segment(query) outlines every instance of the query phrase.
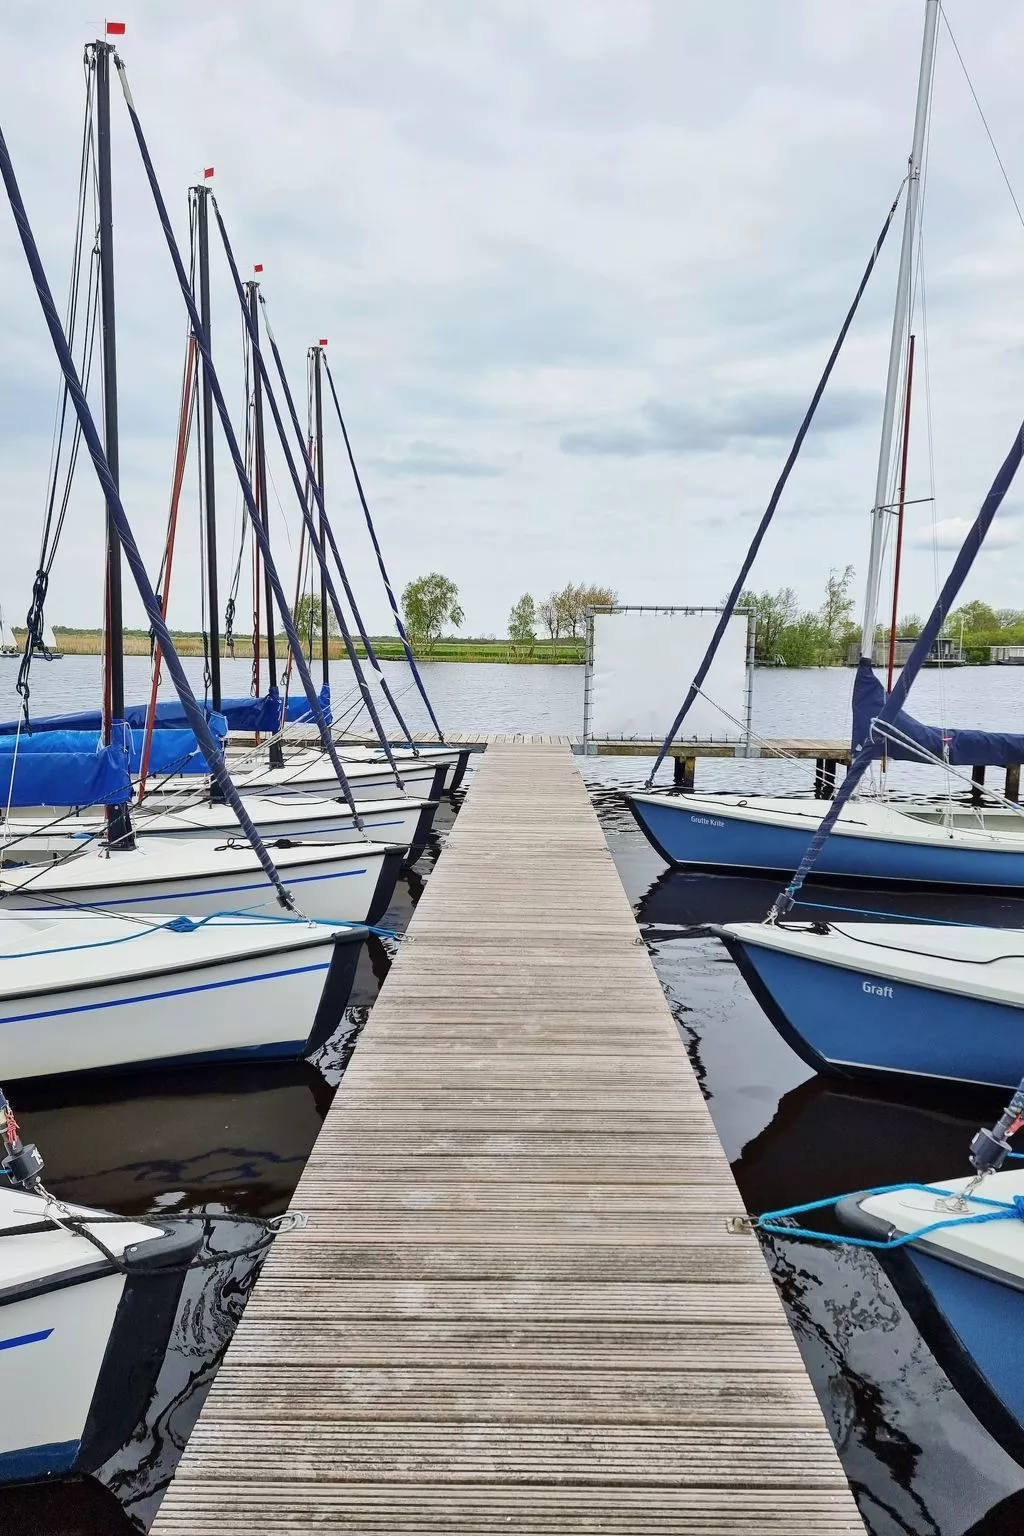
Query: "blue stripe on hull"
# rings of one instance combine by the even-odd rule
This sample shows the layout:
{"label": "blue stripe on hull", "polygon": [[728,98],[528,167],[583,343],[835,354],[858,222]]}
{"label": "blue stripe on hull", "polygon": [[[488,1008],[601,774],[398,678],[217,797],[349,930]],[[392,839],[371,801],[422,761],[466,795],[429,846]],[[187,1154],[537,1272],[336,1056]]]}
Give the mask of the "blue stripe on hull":
{"label": "blue stripe on hull", "polygon": [[[798,867],[814,831],[737,820],[688,807],[684,796],[657,803],[631,800],[632,811],[646,836],[669,863],[711,869],[771,873],[786,876]],[[1004,853],[953,845],[900,843],[884,839],[834,834],[826,843],[814,872],[814,878],[838,878],[876,883],[889,882],[1013,889],[1024,889],[1024,850]]]}
{"label": "blue stripe on hull", "polygon": [[730,939],[729,944],[763,1006],[792,1045],[817,1066],[829,1064],[882,1073],[924,1075],[970,1083],[1015,1087],[1019,1082],[1024,1050],[1024,1009],[894,981],[882,972],[852,970]]}
{"label": "blue stripe on hull", "polygon": [[[235,895],[250,891],[262,891],[272,895],[273,889],[267,879],[254,883],[201,889],[187,888],[177,892],[170,883],[153,895],[131,898],[116,894],[106,896],[103,900],[90,902],[71,897],[67,908],[56,905],[62,892],[50,892],[41,887],[40,894],[48,910],[56,911],[99,908],[105,910],[112,907],[121,908],[128,905],[139,904],[151,907],[155,904],[164,904],[169,901],[191,901],[216,895]],[[288,887],[367,874],[366,867],[310,876],[291,876],[287,870],[281,871]],[[18,895],[18,888],[11,886],[9,894]],[[155,876],[153,884],[163,884]],[[27,886],[28,894],[32,895],[31,887]]]}
{"label": "blue stripe on hull", "polygon": [[221,990],[316,972],[326,972],[329,967],[329,961],[282,970],[238,977],[217,981],[103,1000],[98,1002],[12,1015],[0,1015],[0,1026],[17,1023],[34,1022],[73,1014],[88,1013],[126,1007],[199,993]]}
{"label": "blue stripe on hull", "polygon": [[56,1476],[70,1472],[78,1455],[80,1442],[75,1440],[29,1447],[0,1453],[0,1483],[28,1482]]}

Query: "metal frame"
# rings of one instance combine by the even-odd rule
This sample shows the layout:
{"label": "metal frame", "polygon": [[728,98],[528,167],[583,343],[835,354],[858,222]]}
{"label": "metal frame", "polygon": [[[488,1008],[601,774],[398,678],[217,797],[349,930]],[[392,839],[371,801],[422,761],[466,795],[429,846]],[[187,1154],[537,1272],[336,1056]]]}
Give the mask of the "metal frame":
{"label": "metal frame", "polygon": [[[591,728],[593,693],[594,638],[594,618],[596,614],[636,613],[695,614],[721,614],[725,609],[720,605],[636,605],[617,604],[587,607],[586,616],[584,702],[582,751],[596,756],[597,746]],[[737,755],[759,755],[751,746],[753,686],[756,622],[753,612],[746,609],[737,609],[734,616],[747,617],[747,644],[743,734],[739,738],[723,737],[718,739],[737,745]],[[661,738],[626,737],[600,739],[645,742],[650,741],[655,748],[661,745]]]}

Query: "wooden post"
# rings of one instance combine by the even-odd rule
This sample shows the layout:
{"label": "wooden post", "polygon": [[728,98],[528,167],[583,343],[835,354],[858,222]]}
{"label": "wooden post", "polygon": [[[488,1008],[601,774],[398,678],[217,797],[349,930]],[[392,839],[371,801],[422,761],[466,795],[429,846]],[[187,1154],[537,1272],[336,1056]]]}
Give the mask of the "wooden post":
{"label": "wooden post", "polygon": [[972,781],[972,805],[979,806],[983,803],[983,788],[985,781],[985,765],[975,765],[972,769],[971,777]]}
{"label": "wooden post", "polygon": [[673,761],[673,773],[674,787],[683,792],[692,792],[694,787],[696,758],[692,756],[674,756]]}
{"label": "wooden post", "polygon": [[1005,779],[1005,798],[1010,801],[1019,802],[1020,774],[1020,764],[1007,764]]}
{"label": "wooden post", "polygon": [[814,789],[815,798],[829,800],[834,797],[837,763],[835,759],[816,758]]}

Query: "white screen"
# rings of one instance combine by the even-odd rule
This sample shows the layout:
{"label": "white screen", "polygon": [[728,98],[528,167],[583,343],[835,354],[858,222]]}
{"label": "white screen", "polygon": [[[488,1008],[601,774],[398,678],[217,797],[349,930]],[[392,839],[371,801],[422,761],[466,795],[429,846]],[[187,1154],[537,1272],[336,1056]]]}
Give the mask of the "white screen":
{"label": "white screen", "polygon": [[[596,613],[593,617],[593,657],[589,735],[595,739],[613,738],[663,741],[704,655],[721,614],[715,611],[625,610],[613,613]],[[691,707],[677,740],[744,740],[745,735],[747,684],[747,616],[739,615],[730,620],[701,692]],[[733,721],[707,701],[722,705]]]}

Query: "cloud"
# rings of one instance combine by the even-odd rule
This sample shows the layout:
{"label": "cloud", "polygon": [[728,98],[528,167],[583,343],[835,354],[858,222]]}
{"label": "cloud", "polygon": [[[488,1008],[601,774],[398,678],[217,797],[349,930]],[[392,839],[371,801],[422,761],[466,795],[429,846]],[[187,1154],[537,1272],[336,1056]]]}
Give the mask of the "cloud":
{"label": "cloud", "polygon": [[[647,454],[691,454],[730,450],[757,451],[764,445],[787,443],[793,439],[809,403],[791,394],[763,391],[705,407],[648,400],[641,409],[642,427],[612,426],[565,432],[561,439],[562,451],[571,454],[617,455],[636,457]],[[878,396],[872,391],[848,389],[821,400],[810,433],[837,432],[862,425],[878,411]]]}
{"label": "cloud", "polygon": [[[909,541],[913,547],[928,550],[934,548],[941,552],[956,552],[960,550],[974,522],[973,518],[953,517],[939,520],[933,526],[916,530],[912,533]],[[1001,518],[997,515],[983,544],[982,554],[1014,547],[1020,540],[1022,529],[1021,522],[1016,518]]]}
{"label": "cloud", "polygon": [[376,461],[381,469],[392,474],[416,476],[450,476],[470,478],[488,478],[500,476],[505,472],[499,466],[473,459],[445,445],[424,441],[417,441],[410,444],[407,450],[393,456],[380,458]]}
{"label": "cloud", "polygon": [[[838,10],[814,0],[499,0],[472,7],[459,0],[291,0],[286,28],[274,0],[216,7],[125,2],[123,57],[173,224],[187,246],[186,189],[209,164],[242,272],[255,262],[304,425],[306,347],[328,335],[332,370],[395,585],[437,568],[459,583],[468,632],[500,631],[515,598],[582,579],[609,582],[631,603],[714,601],[736,572],[739,510],[753,518],[765,504],[904,171],[920,49],[919,7],[872,0]],[[974,508],[1017,426],[1024,352],[1024,243],[951,49],[939,47],[927,193],[928,365],[939,507]],[[829,566],[853,560],[863,576],[899,239],[896,219],[751,580],[760,588],[793,585],[805,605],[817,604]],[[118,91],[112,123],[122,480],[127,510],[152,575],[164,540],[185,334],[183,310]],[[3,126],[52,288],[64,304],[82,127],[81,44],[95,35],[95,5],[68,1],[9,7]],[[14,612],[27,608],[42,519],[57,370],[14,229],[0,245],[0,604]],[[1019,87],[1024,21],[1020,0],[950,1],[952,23],[1007,165],[1024,163]],[[103,502],[84,454],[50,588],[50,619],[95,624],[102,608]],[[390,620],[328,398],[325,403],[327,498],[367,623],[382,630]],[[213,348],[234,422],[245,423],[237,306],[213,235]],[[186,476],[170,618],[183,628],[200,620],[197,476],[193,461]],[[269,427],[272,536],[289,591],[299,544],[297,507],[281,452]],[[215,446],[222,590],[228,590],[239,552],[239,492],[220,436]],[[907,548],[906,607],[927,608],[933,579],[928,536]],[[982,560],[976,594],[996,605],[1019,605],[1012,561]],[[928,438],[916,422],[911,434],[911,498],[929,494]],[[140,624],[139,601],[125,580],[126,617]],[[238,609],[249,604],[247,559]]]}

